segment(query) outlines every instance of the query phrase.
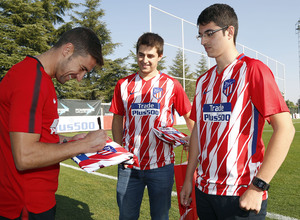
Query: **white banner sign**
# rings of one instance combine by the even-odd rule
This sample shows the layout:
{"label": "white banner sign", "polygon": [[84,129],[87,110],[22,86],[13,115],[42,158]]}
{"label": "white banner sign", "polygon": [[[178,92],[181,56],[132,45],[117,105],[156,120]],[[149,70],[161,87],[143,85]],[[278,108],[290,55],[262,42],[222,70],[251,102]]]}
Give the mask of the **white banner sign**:
{"label": "white banner sign", "polygon": [[98,130],[99,128],[99,124],[98,126],[97,118],[100,116],[61,116],[59,119],[59,123],[57,129],[59,134],[60,133],[73,132],[87,131]]}

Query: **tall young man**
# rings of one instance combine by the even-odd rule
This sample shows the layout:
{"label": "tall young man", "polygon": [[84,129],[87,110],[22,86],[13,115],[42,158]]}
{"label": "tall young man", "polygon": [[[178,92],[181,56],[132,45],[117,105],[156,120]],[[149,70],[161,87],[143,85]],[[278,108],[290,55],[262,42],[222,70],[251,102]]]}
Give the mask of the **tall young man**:
{"label": "tall young man", "polygon": [[[0,177],[0,219],[23,219],[22,214],[26,213],[30,219],[50,220],[55,218],[55,194],[58,185],[59,163],[80,153],[94,152],[102,149],[105,145],[107,136],[105,131],[101,130],[79,135],[69,138],[58,135],[56,129],[59,117],[57,111],[57,96],[53,85],[52,78],[56,78],[61,84],[71,79],[81,80],[85,74],[97,65],[102,66],[103,62],[100,41],[93,31],[87,28],[79,27],[64,33],[58,42],[51,49],[36,57],[28,56],[22,61],[11,68],[0,83]],[[60,144],[65,140],[79,140],[74,142]]]}
{"label": "tall young man", "polygon": [[[126,149],[136,155],[139,159],[140,167],[126,168],[119,166],[118,172],[117,195],[117,200],[119,208],[119,220],[138,219],[145,186],[147,186],[150,203],[151,218],[154,220],[165,220],[169,219],[168,215],[171,204],[171,193],[174,180],[174,159],[173,146],[158,139],[151,129],[164,126],[171,127],[174,123],[174,110],[184,117],[191,132],[194,123],[189,118],[191,105],[182,87],[178,81],[167,75],[157,70],[157,66],[163,55],[163,47],[164,41],[159,35],[152,33],[144,33],[138,40],[136,48],[139,71],[118,81],[115,90],[110,111],[114,113],[112,127],[113,138],[118,143],[123,144]],[[122,122],[125,117],[125,123]]]}
{"label": "tall young man", "polygon": [[[190,117],[196,122],[191,136],[189,160],[186,177],[181,193],[181,203],[186,206],[190,201],[189,197],[191,192],[193,174],[199,162],[198,173],[196,184],[196,199],[198,216],[201,220],[226,219],[265,219],[267,202],[267,191],[271,180],[286,157],[295,132],[288,109],[269,68],[261,62],[238,53],[235,45],[238,28],[238,19],[233,9],[225,4],[214,4],[203,11],[198,17],[199,37],[209,57],[216,59],[216,65],[198,78],[196,85],[196,92]],[[262,138],[262,134],[265,120],[270,123],[274,131],[268,144],[266,152]]]}

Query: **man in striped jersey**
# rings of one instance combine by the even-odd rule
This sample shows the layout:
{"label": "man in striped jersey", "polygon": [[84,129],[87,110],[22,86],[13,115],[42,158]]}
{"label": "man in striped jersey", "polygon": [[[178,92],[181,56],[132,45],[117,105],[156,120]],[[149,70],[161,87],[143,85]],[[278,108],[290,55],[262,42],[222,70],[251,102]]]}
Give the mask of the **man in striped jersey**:
{"label": "man in striped jersey", "polygon": [[[145,33],[139,38],[136,48],[139,71],[118,81],[115,90],[110,111],[114,113],[112,127],[113,138],[118,144],[123,144],[126,149],[137,156],[139,160],[140,167],[126,168],[119,166],[118,173],[117,198],[120,214],[119,219],[123,220],[128,219],[138,219],[145,186],[147,186],[150,203],[151,218],[154,220],[165,220],[169,219],[168,215],[171,204],[171,193],[174,180],[174,154],[172,145],[158,139],[151,129],[164,126],[169,127],[173,126],[174,122],[174,110],[184,117],[190,132],[193,126],[193,121],[189,119],[191,104],[179,82],[171,77],[157,70],[157,66],[163,55],[163,47],[164,41],[159,35],[152,33]],[[125,123],[122,122],[125,117]]]}
{"label": "man in striped jersey", "polygon": [[[181,203],[185,205],[189,204],[193,175],[198,163],[196,186],[196,199],[198,216],[201,220],[210,219],[265,219],[267,202],[267,191],[271,180],[286,157],[295,132],[287,106],[277,86],[271,71],[266,65],[259,61],[238,53],[235,45],[238,28],[238,19],[233,9],[225,4],[214,4],[203,11],[198,17],[199,37],[209,57],[216,59],[216,65],[199,77],[196,83],[196,91],[190,118],[196,122],[191,136],[189,160],[186,177],[181,193]],[[270,123],[274,131],[268,144],[266,152],[262,138],[262,134],[265,120]]]}
{"label": "man in striped jersey", "polygon": [[[59,162],[82,153],[94,152],[103,149],[106,143],[107,134],[102,130],[91,132],[86,135],[77,135],[73,137],[64,137],[57,134],[57,126],[59,118],[57,111],[57,98],[52,78],[56,78],[61,84],[71,79],[81,80],[87,71],[91,70],[97,65],[102,66],[103,62],[100,41],[93,31],[87,28],[79,27],[66,32],[51,49],[36,57],[28,56],[22,61],[11,68],[0,83],[0,192],[0,219],[27,219],[46,220],[55,220],[55,195],[58,185]],[[77,141],[61,144],[65,140],[75,140],[83,138]]]}

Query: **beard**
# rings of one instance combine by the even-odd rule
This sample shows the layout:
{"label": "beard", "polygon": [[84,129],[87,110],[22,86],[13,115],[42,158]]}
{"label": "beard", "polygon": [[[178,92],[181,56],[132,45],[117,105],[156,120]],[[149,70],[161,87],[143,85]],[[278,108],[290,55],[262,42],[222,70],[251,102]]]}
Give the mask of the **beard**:
{"label": "beard", "polygon": [[69,67],[72,59],[72,56],[70,57],[66,60],[62,61],[58,67],[55,75],[58,82],[62,84],[64,84],[68,81],[72,79],[71,75],[70,75],[68,70],[72,68]]}

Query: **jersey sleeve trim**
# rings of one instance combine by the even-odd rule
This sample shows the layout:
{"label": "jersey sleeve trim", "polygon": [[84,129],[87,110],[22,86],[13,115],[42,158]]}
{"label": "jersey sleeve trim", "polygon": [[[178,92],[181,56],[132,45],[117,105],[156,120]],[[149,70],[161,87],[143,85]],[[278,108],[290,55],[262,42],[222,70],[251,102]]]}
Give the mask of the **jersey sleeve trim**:
{"label": "jersey sleeve trim", "polygon": [[42,73],[40,69],[41,68],[40,63],[37,63],[36,79],[35,81],[33,93],[33,97],[30,111],[29,126],[29,133],[34,133],[35,127],[35,116],[37,108],[39,98],[40,88],[42,77]]}

